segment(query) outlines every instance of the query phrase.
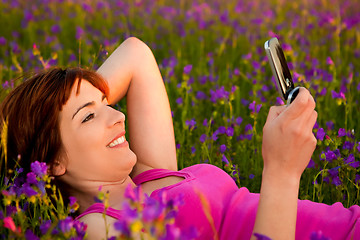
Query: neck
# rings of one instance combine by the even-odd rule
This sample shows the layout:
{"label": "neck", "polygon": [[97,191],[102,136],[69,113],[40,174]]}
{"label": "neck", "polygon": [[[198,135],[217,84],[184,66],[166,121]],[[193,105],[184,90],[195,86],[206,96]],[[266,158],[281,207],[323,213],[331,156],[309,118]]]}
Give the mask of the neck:
{"label": "neck", "polygon": [[101,187],[101,192],[108,193],[108,199],[109,207],[117,209],[122,209],[122,204],[124,200],[124,195],[126,188],[129,184],[133,187],[137,187],[129,176],[124,180],[115,182],[90,182],[85,184],[81,184],[81,186],[72,187],[68,188],[69,195],[76,197],[77,201],[80,206],[79,211],[82,213],[93,204],[95,203],[95,199],[99,194],[99,190]]}

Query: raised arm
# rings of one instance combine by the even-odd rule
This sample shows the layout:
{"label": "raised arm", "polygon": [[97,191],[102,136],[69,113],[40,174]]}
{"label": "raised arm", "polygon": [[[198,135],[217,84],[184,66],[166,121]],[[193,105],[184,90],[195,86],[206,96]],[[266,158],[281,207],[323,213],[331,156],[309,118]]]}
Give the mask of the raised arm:
{"label": "raised arm", "polygon": [[149,47],[137,38],[131,37],[124,41],[109,57],[100,67],[97,72],[101,74],[108,82],[110,90],[109,103],[114,104],[126,96],[127,100],[128,126],[130,142],[130,148],[134,151],[137,156],[137,163],[132,174],[134,176],[150,168],[164,168],[173,170],[177,170],[176,152],[174,134],[170,106],[164,84],[156,61]]}
{"label": "raised arm", "polygon": [[254,228],[253,232],[262,234],[276,240],[287,239],[295,239],[295,233],[297,213],[297,204],[300,178],[309,161],[316,146],[316,139],[313,135],[312,130],[317,118],[317,112],[314,111],[315,105],[314,99],[306,89],[301,88],[300,92],[296,99],[290,106],[271,107],[263,132],[263,143],[262,150],[264,165],[259,204]]}

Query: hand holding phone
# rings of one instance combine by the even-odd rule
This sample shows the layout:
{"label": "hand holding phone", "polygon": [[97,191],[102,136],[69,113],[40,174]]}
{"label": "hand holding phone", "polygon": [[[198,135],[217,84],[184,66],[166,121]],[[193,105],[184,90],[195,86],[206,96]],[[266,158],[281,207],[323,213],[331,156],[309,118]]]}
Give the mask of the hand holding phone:
{"label": "hand holding phone", "polygon": [[265,42],[264,47],[270,63],[271,69],[276,80],[279,92],[282,99],[289,105],[295,99],[299,92],[299,87],[295,87],[293,82],[292,77],[285,58],[283,51],[277,38],[274,37],[269,40]]}

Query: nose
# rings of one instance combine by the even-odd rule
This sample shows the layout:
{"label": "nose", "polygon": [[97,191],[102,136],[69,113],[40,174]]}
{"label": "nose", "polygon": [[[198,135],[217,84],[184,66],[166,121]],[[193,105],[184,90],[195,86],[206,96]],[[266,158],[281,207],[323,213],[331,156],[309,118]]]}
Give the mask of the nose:
{"label": "nose", "polygon": [[109,127],[113,126],[118,124],[125,125],[125,115],[120,111],[111,107],[109,107],[110,114],[109,115]]}

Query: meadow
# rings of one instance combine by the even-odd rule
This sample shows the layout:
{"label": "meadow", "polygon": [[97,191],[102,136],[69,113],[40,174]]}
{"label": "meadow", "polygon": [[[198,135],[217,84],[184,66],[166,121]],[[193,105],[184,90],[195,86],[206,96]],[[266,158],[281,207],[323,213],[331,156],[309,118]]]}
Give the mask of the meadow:
{"label": "meadow", "polygon": [[[240,187],[246,187],[252,192],[260,192],[262,165],[261,145],[262,131],[270,106],[284,104],[278,94],[264,49],[264,42],[272,37],[277,37],[281,43],[296,85],[306,87],[315,98],[318,119],[313,131],[318,141],[317,147],[301,180],[299,198],[329,204],[340,202],[346,207],[360,203],[360,103],[360,2],[356,0],[312,0],[296,1],[274,0],[265,1],[257,0],[97,0],[91,1],[69,0],[1,0],[0,8],[0,101],[24,79],[18,77],[29,72],[54,66],[79,66],[95,70],[123,40],[131,36],[139,38],[151,48],[157,60],[168,94],[173,115],[179,169],[203,162],[218,166],[229,173]],[[41,189],[50,189],[49,180],[41,170],[41,164],[34,167],[36,178],[29,187],[38,193],[10,192],[15,179],[5,179],[4,174],[4,164],[2,164],[0,221],[2,238],[15,237],[33,239],[42,234],[42,239],[51,238],[51,231],[58,229],[59,238],[83,238],[86,227],[70,219],[71,213],[76,210],[76,202],[64,206],[57,190],[53,189],[53,193],[59,204],[52,204]],[[123,100],[116,107],[126,114],[126,104]],[[43,180],[43,186],[35,185]]]}

